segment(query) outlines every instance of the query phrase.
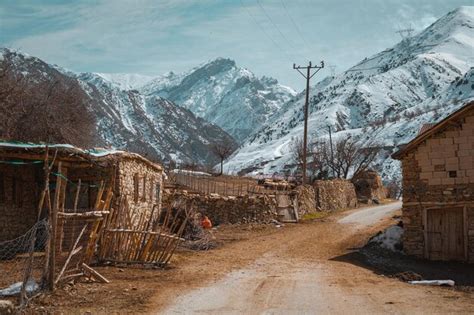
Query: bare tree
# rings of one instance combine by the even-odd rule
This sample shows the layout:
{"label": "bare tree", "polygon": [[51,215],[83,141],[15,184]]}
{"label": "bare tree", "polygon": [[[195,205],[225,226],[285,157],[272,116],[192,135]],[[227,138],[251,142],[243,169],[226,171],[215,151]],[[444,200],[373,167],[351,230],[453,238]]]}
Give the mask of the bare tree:
{"label": "bare tree", "polygon": [[[310,178],[319,178],[319,179],[328,177],[329,157],[329,148],[324,141],[323,143],[310,140],[307,146],[307,171]],[[293,159],[297,165],[297,172],[301,172],[303,168],[303,152],[304,144],[302,138],[298,138],[291,144],[290,148]]]}
{"label": "bare tree", "polygon": [[324,141],[313,144],[311,152],[311,157],[313,168],[313,172],[320,178],[329,178],[329,170],[334,177],[348,179],[350,176],[354,178],[371,167],[380,151],[380,147],[372,143],[362,143],[349,136],[335,140],[333,153],[332,155],[329,141]]}
{"label": "bare tree", "polygon": [[304,146],[303,140],[302,138],[298,138],[290,144],[290,150],[293,159],[296,163],[299,171],[301,171],[303,167]]}
{"label": "bare tree", "polygon": [[12,139],[24,141],[62,142],[85,147],[96,145],[97,139],[95,120],[91,112],[91,100],[82,89],[79,83],[74,78],[68,78],[57,72],[52,71],[45,76],[33,67],[25,74],[15,67],[11,62],[8,54],[0,63],[0,136],[5,139]]}
{"label": "bare tree", "polygon": [[220,162],[220,175],[224,174],[223,173],[223,164],[226,159],[233,153],[235,149],[233,144],[229,141],[227,141],[223,140],[223,141],[216,143],[211,146],[211,150],[215,156],[216,155],[219,158]]}

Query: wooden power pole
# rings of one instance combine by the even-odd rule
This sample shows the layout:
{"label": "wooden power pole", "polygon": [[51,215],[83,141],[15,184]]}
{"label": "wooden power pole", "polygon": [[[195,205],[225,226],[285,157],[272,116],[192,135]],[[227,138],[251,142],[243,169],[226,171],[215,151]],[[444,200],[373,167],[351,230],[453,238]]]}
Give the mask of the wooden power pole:
{"label": "wooden power pole", "polygon": [[[304,109],[304,123],[303,154],[303,184],[306,184],[307,156],[307,135],[308,115],[309,99],[310,79],[320,70],[324,67],[324,61],[321,61],[320,66],[313,66],[310,60],[308,66],[296,66],[296,64],[293,64],[293,69],[297,70],[306,80],[306,95]],[[299,70],[306,69],[306,74]],[[311,69],[316,69],[312,75],[311,73]]]}

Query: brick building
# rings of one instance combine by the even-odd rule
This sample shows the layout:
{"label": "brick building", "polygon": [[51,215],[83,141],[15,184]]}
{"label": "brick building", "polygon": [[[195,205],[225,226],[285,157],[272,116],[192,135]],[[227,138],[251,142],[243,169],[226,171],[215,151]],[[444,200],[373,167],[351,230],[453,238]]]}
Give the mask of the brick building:
{"label": "brick building", "polygon": [[[74,212],[78,213],[90,211],[97,207],[97,195],[102,187],[110,187],[112,194],[111,207],[118,208],[122,207],[126,198],[129,223],[137,223],[144,220],[152,220],[158,217],[161,205],[163,181],[163,172],[161,166],[152,162],[137,154],[122,151],[84,150],[68,145],[49,145],[49,160],[51,164],[55,150],[57,154],[50,178],[50,198],[54,201],[56,182],[60,179],[65,182],[60,212]],[[23,234],[34,225],[38,216],[38,207],[41,191],[44,184],[43,165],[46,147],[42,144],[0,142],[0,241],[12,239]],[[44,218],[49,215],[45,204],[39,215]]]}
{"label": "brick building", "polygon": [[443,260],[474,261],[474,102],[470,102],[438,123],[422,130],[418,136],[391,157],[402,161],[403,187],[403,199],[404,249],[407,254],[432,260]]}

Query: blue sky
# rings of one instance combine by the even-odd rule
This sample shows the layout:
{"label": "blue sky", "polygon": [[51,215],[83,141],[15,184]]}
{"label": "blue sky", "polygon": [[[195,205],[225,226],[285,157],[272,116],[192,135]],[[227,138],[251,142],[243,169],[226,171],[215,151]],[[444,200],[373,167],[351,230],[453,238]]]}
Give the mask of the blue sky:
{"label": "blue sky", "polygon": [[[53,0],[1,0],[0,5],[0,45],[20,50],[75,71],[140,73],[150,75],[157,75],[170,71],[184,71],[216,57],[228,57],[257,74],[275,77],[282,83],[299,90],[304,89],[304,80],[292,68],[292,63],[303,64],[310,60],[317,62],[322,60],[337,67],[336,72],[344,70],[366,57],[393,45],[400,40],[396,30],[410,26],[419,31],[450,11],[462,5],[472,5],[474,1],[442,0],[244,0],[81,0],[75,1]],[[329,73],[328,69],[318,75],[320,79]]]}

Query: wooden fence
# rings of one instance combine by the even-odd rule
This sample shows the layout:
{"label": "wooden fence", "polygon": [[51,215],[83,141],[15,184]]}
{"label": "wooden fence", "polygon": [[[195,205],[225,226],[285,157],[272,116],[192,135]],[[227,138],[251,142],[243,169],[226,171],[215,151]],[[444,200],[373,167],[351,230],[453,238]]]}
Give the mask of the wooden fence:
{"label": "wooden fence", "polygon": [[217,194],[225,196],[242,196],[256,194],[283,194],[289,189],[272,189],[266,188],[258,184],[257,180],[246,178],[223,176],[220,177],[197,175],[182,172],[184,173],[175,173],[170,178],[170,183],[180,185],[198,193],[211,194]]}

